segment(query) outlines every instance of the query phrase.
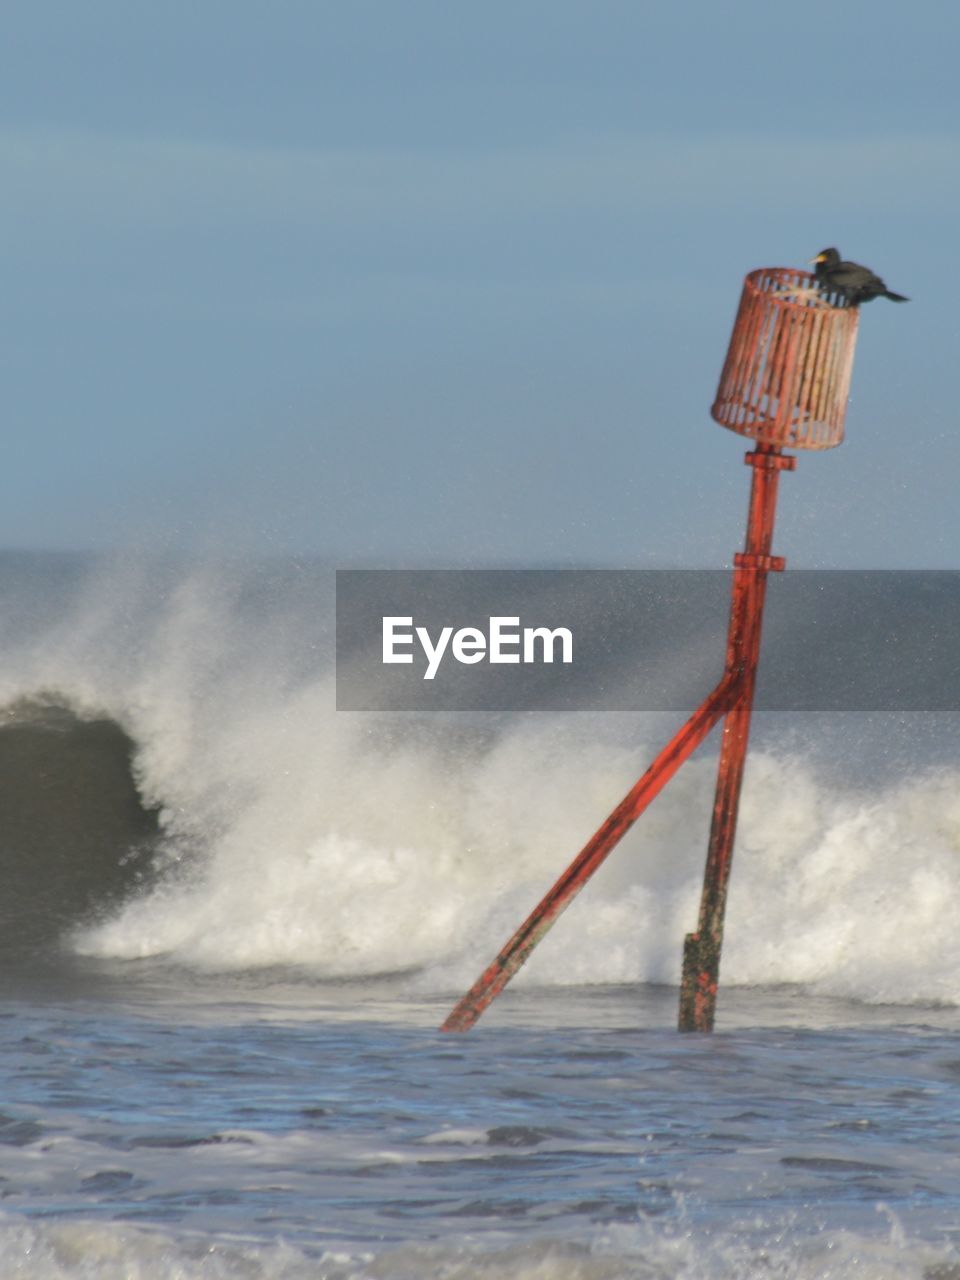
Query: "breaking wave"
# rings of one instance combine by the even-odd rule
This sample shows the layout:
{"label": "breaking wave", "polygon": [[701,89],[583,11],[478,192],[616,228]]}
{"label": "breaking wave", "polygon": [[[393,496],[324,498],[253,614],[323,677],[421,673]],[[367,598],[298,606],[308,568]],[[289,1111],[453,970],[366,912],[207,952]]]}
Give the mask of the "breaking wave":
{"label": "breaking wave", "polygon": [[[322,980],[397,974],[416,992],[455,992],[471,981],[633,782],[674,727],[670,718],[637,715],[397,716],[336,712],[332,644],[332,574],[319,564],[193,567],[7,556],[0,563],[7,601],[0,760],[7,823],[1,846],[20,948],[64,940],[74,953],[107,961],[167,961],[209,972],[290,967]],[[760,732],[748,766],[728,914],[723,980],[739,984],[801,983],[818,992],[866,1001],[960,1003],[960,937],[950,923],[960,911],[960,769],[947,753],[911,771],[838,767],[866,760],[862,724],[853,717],[824,731],[837,757],[804,749],[796,723]],[[518,979],[518,983],[677,982],[682,937],[695,923],[713,785],[714,761],[708,751],[688,763],[567,913]]]}

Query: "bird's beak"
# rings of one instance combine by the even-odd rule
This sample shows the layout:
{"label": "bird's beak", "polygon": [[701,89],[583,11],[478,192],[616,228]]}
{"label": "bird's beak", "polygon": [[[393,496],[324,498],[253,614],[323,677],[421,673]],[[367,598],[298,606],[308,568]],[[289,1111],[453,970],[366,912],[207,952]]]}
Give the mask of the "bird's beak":
{"label": "bird's beak", "polygon": [[808,265],[813,265],[818,264],[824,261],[824,255],[821,253],[814,258],[808,261]]}

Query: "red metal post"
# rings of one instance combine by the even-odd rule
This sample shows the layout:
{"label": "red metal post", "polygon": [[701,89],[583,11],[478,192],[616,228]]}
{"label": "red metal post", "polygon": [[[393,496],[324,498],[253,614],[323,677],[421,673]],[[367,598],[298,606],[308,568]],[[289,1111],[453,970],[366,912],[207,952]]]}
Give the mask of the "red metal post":
{"label": "red metal post", "polygon": [[678,1026],[681,1031],[713,1031],[727,893],[755,685],[768,571],[782,571],[786,561],[770,554],[780,470],[793,470],[796,458],[781,454],[778,446],[760,445],[756,452],[746,454],[746,461],[754,467],[745,551],[736,555],[727,654],[727,672],[740,674],[739,697],[724,722],[716,792],[697,932],[685,937]]}
{"label": "red metal post", "polygon": [[584,847],[580,853],[463,998],[457,1004],[441,1027],[445,1031],[468,1031],[523,964],[536,945],[654,798],[741,695],[743,674],[728,667],[721,681],[690,719],[660,753],[645,773]]}
{"label": "red metal post", "polygon": [[719,685],[661,753],[449,1016],[442,1030],[467,1031],[517,971],[538,942],[660,790],[721,718],[726,716],[698,928],[685,942],[679,1021],[681,1030],[713,1030],[727,891],[752,708],[768,572],[782,570],[786,562],[770,553],[780,470],[793,470],[796,458],[781,454],[782,447],[823,450],[841,444],[860,311],[844,298],[826,294],[810,273],[790,268],[762,268],[747,274],[725,363],[711,413],[716,422],[755,441],[758,447],[745,460],[754,467],[745,551],[736,555],[725,673]]}

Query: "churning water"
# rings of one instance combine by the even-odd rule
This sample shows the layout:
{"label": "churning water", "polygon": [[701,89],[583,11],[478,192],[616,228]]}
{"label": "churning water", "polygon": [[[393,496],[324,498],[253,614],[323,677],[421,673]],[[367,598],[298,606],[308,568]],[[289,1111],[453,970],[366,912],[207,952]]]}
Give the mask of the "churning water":
{"label": "churning water", "polygon": [[471,1034],[451,1037],[435,1030],[448,1010],[669,736],[677,718],[633,715],[411,716],[335,712],[330,572],[314,565],[177,567],[10,554],[0,562],[4,599],[0,789],[4,878],[0,1026],[5,1071],[0,1109],[0,1274],[39,1277],[518,1277],[522,1280],[633,1277],[960,1277],[960,1166],[956,1121],[960,1065],[960,761],[952,716],[761,717],[747,778],[729,908],[717,1034],[681,1038],[673,1029],[682,935],[694,926],[714,779],[709,751],[688,763]]}

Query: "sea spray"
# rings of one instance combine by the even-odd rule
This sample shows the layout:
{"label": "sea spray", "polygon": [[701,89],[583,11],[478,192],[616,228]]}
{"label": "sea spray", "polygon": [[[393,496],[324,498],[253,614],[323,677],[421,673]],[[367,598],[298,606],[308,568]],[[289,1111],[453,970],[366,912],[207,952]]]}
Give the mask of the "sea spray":
{"label": "sea spray", "polygon": [[[487,962],[634,781],[674,726],[671,716],[563,714],[395,716],[335,711],[330,569],[316,564],[190,565],[123,560],[50,564],[38,557],[29,575],[9,561],[2,693],[8,708],[38,696],[90,720],[114,720],[134,743],[133,775],[146,809],[158,808],[163,839],[154,874],[131,886],[123,904],[71,933],[77,952],[107,959],[165,958],[209,971],[290,966],[324,979],[396,973],[419,992],[457,992]],[[725,984],[803,984],[815,991],[869,1001],[960,1003],[960,944],[948,924],[960,907],[960,771],[947,761],[903,774],[856,778],[840,749],[835,764],[803,746],[803,717],[768,716],[749,758],[730,896],[723,974]],[[682,934],[694,927],[713,792],[714,759],[709,747],[688,763],[554,929],[517,981],[528,985],[677,981]],[[847,755],[861,757],[862,720],[851,716]],[[830,746],[844,742],[845,720],[836,716]]]}

